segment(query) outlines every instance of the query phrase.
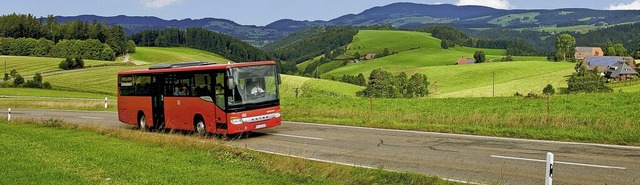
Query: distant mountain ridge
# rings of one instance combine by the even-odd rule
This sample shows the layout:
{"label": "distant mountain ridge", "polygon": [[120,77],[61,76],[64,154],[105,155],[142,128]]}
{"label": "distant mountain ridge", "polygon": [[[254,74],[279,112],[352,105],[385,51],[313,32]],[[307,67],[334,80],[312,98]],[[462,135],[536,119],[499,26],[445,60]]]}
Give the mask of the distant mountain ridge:
{"label": "distant mountain ridge", "polygon": [[67,17],[57,16],[58,22],[65,22],[79,19],[88,22],[95,20],[99,22],[106,21],[109,25],[118,24],[124,27],[128,34],[149,29],[201,27],[206,29],[223,33],[259,46],[271,42],[291,33],[307,28],[321,26],[366,26],[386,24],[399,28],[411,29],[433,24],[446,24],[473,29],[499,28],[516,29],[533,29],[543,27],[568,27],[582,25],[587,25],[593,28],[598,28],[613,25],[640,22],[640,11],[634,10],[598,10],[574,8],[570,9],[542,10],[505,10],[479,6],[458,6],[447,4],[434,5],[410,3],[396,3],[383,6],[374,7],[357,14],[350,14],[326,21],[302,21],[287,19],[279,20],[265,26],[241,25],[231,20],[214,18],[171,20],[164,20],[156,17],[140,16],[121,16],[106,17],[91,15],[84,15]]}

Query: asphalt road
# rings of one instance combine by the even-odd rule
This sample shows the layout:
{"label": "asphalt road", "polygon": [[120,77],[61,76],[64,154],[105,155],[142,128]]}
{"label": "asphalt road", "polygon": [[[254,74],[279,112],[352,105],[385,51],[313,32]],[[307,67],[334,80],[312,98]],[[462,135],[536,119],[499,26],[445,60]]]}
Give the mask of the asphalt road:
{"label": "asphalt road", "polygon": [[[292,122],[284,122],[281,126],[252,133],[252,137],[226,142],[231,145],[260,151],[335,163],[373,168],[381,167],[388,170],[411,171],[461,181],[484,184],[498,183],[509,184],[544,184],[545,160],[547,151],[555,154],[555,161],[553,179],[555,184],[640,184],[640,147],[530,140],[476,136],[352,127]],[[104,127],[130,129],[134,127],[118,122],[116,112],[63,111],[53,110],[13,110],[12,118],[23,118],[46,119],[54,117],[73,123]]]}

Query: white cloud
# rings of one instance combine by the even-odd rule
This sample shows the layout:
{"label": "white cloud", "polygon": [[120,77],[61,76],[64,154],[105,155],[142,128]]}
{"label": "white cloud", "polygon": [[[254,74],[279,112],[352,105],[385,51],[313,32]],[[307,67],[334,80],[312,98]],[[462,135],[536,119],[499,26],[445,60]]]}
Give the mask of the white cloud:
{"label": "white cloud", "polygon": [[455,4],[460,6],[463,5],[474,5],[485,6],[494,8],[499,9],[509,9],[513,8],[509,1],[510,0],[457,0],[459,1]]}
{"label": "white cloud", "polygon": [[178,3],[182,0],[141,0],[145,7],[157,9],[162,8],[168,6],[172,4]]}
{"label": "white cloud", "polygon": [[608,9],[611,10],[640,10],[640,0],[636,0],[632,2],[627,4],[623,3],[621,3],[617,5],[610,5]]}

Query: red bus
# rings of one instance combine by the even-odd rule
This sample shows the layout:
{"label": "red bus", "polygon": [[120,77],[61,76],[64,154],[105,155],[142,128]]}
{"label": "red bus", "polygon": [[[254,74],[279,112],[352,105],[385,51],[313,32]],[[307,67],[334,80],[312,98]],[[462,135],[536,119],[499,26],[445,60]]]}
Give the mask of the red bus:
{"label": "red bus", "polygon": [[272,61],[260,61],[229,64],[219,64],[204,62],[192,62],[154,65],[146,69],[122,71],[118,73],[118,116],[120,121],[132,125],[138,125],[141,130],[154,129],[172,129],[193,131],[200,134],[207,133],[232,134],[273,127],[281,124],[279,93],[280,76],[276,70],[276,63]]}

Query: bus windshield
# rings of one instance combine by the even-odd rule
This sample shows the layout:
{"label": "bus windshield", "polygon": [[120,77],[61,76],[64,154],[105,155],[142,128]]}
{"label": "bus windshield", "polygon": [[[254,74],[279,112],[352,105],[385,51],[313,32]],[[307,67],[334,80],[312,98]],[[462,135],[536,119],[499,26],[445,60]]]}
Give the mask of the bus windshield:
{"label": "bus windshield", "polygon": [[264,65],[262,66],[253,66],[227,69],[227,77],[229,90],[227,101],[228,99],[228,108],[232,110],[243,110],[278,105],[279,103],[279,93],[276,68],[276,65]]}

